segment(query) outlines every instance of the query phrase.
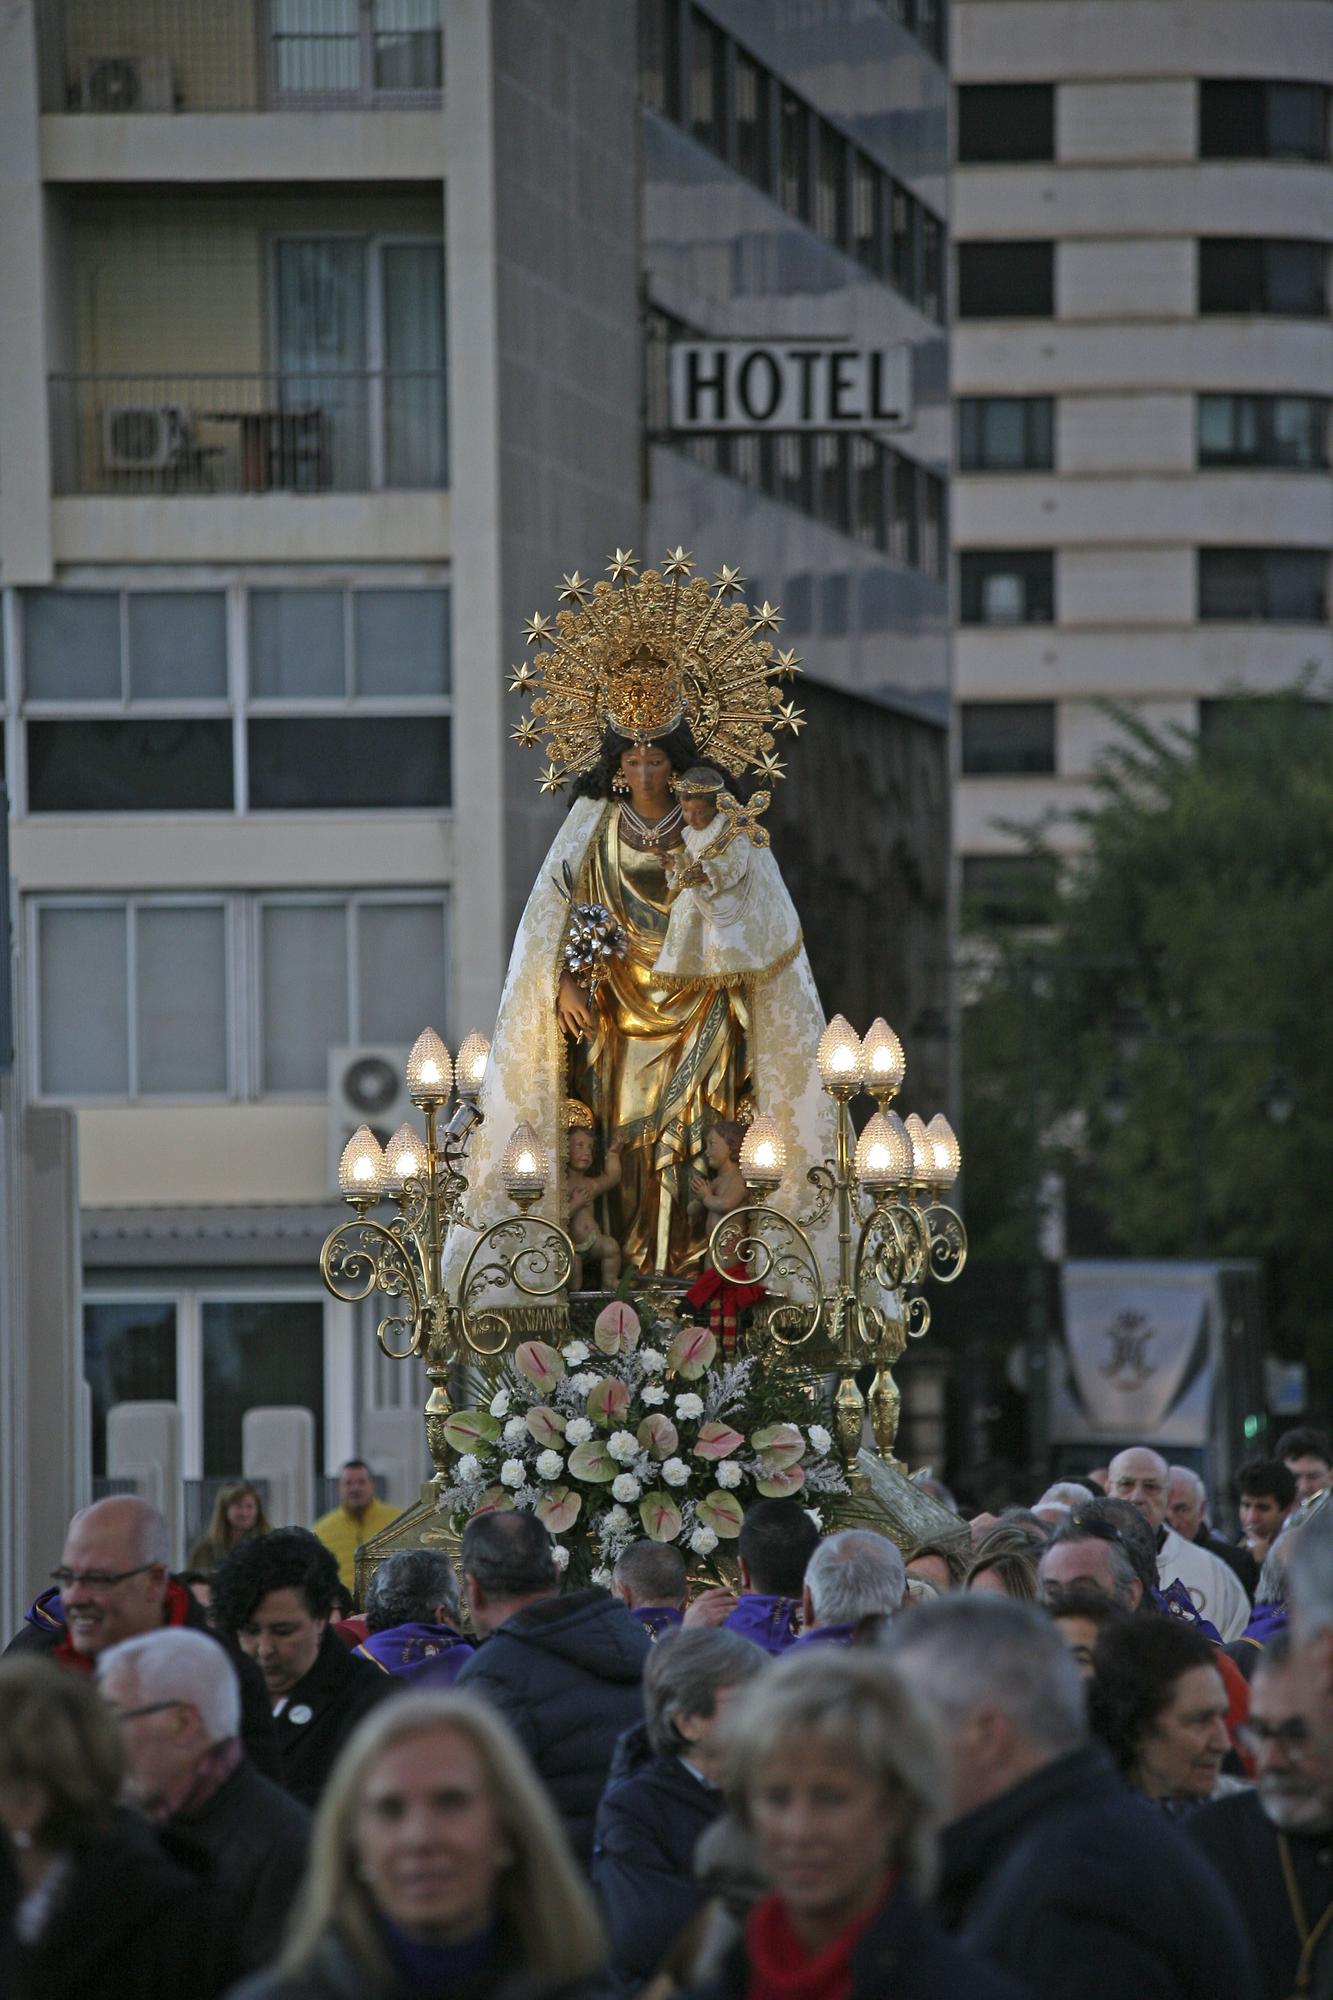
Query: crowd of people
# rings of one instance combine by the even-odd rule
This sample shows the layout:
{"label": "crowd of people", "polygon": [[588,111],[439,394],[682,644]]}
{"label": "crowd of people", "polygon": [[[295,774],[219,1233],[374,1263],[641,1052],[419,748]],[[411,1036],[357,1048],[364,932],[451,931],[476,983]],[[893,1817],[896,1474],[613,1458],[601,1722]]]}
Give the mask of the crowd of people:
{"label": "crowd of people", "polygon": [[601,1582],[569,1582],[534,1514],[495,1511],[470,1522],[455,1565],[444,1548],[408,1548],[379,1562],[358,1613],[346,1589],[351,1556],[388,1512],[359,1460],[342,1471],[339,1508],[310,1528],[271,1526],[255,1487],[226,1488],[185,1577],[171,1574],[166,1523],[145,1500],[118,1495],[74,1516],[54,1575],[0,1662],[0,1994],[26,2000],[475,2000],[1072,2000],[1333,2000],[1333,1503],[1333,1460],[1322,1435],[1301,1430],[1238,1473],[1236,1542],[1218,1532],[1199,1476],[1142,1445],[999,1516],[984,1514],[906,1552],[869,1527],[825,1533],[794,1497],[759,1500],[743,1517],[733,1583],[695,1587],[672,1544],[634,1543]]}

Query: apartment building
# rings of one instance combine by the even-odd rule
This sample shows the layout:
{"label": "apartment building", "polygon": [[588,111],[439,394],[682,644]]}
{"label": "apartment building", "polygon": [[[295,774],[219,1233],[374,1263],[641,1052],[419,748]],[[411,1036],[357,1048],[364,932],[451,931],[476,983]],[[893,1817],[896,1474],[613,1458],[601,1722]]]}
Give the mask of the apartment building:
{"label": "apartment building", "polygon": [[1333,528],[1329,417],[1333,367],[1328,280],[1333,221],[1329,104],[1333,75],[1333,11],[1319,0],[958,0],[952,23],[956,116],[957,315],[951,355],[957,419],[954,530],[958,566],[955,643],[958,749],[954,823],[966,905],[987,918],[1021,920],[1039,909],[1046,881],[1013,827],[1049,818],[1054,845],[1070,850],[1077,833],[1061,815],[1086,802],[1096,758],[1116,729],[1103,704],[1131,704],[1148,722],[1202,732],[1238,690],[1278,690],[1308,675],[1314,694],[1333,693],[1328,581]]}
{"label": "apartment building", "polygon": [[[105,1412],[123,1400],[179,1403],[187,1479],[236,1472],[246,1408],[300,1403],[315,1411],[321,1468],[367,1442],[367,1412],[420,1408],[419,1375],[378,1355],[368,1312],[329,1300],[317,1278],[340,1133],[363,1116],[390,1128],[404,1113],[394,1065],[426,1021],[452,1042],[491,1023],[516,915],[559,815],[509,739],[504,665],[520,655],[522,618],[552,604],[562,570],[683,540],[788,606],[788,634],[829,692],[827,745],[856,743],[885,805],[864,815],[885,850],[859,872],[926,882],[913,947],[938,963],[945,914],[947,618],[946,82],[940,0],[822,0],[820,5],[602,0],[33,0],[0,19],[0,578],[4,750],[17,911],[21,1097],[77,1117],[83,1343],[68,1372],[95,1475],[105,1468]],[[902,434],[672,436],[662,400],[666,345],[680,333],[830,336],[909,349],[915,420]]]}

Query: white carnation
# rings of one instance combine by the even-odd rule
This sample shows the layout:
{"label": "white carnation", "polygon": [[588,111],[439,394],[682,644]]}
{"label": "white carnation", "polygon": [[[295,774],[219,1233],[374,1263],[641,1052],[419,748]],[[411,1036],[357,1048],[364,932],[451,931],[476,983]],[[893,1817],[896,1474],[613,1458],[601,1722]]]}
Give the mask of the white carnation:
{"label": "white carnation", "polygon": [[589,1440],[594,1435],[594,1427],[591,1421],[585,1417],[576,1417],[567,1423],[564,1436],[567,1444],[572,1447]]}
{"label": "white carnation", "polygon": [[501,1418],[507,1415],[510,1409],[510,1393],[507,1388],[501,1387],[492,1399],[489,1406],[489,1413],[496,1418]]}
{"label": "white carnation", "polygon": [[666,1368],[666,1356],[656,1349],[648,1348],[640,1348],[637,1357],[643,1370],[648,1373],[660,1373]]}
{"label": "white carnation", "polygon": [[620,1464],[631,1464],[640,1454],[640,1448],[636,1435],[623,1429],[612,1433],[607,1446],[608,1454]]}
{"label": "white carnation", "polygon": [[742,1467],[734,1461],[726,1460],[717,1464],[715,1476],[719,1487],[725,1489],[734,1489],[741,1484],[743,1477]]}
{"label": "white carnation", "polygon": [[661,1469],[661,1476],[669,1485],[678,1487],[688,1483],[690,1476],[690,1468],[686,1461],[677,1456],[666,1460]]}
{"label": "white carnation", "polygon": [[560,1351],[566,1362],[571,1366],[576,1367],[589,1359],[591,1350],[583,1341],[575,1340],[563,1346]]}
{"label": "white carnation", "polygon": [[606,1567],[599,1567],[592,1572],[591,1580],[594,1585],[604,1588],[609,1588],[612,1580],[612,1570]]}
{"label": "white carnation", "polygon": [[586,1396],[596,1387],[600,1378],[594,1372],[585,1372],[569,1378],[572,1388],[580,1394]]}
{"label": "white carnation", "polygon": [[804,1510],[816,1529],[822,1531],[823,1525],[823,1517],[821,1511],[817,1508],[809,1508]]}
{"label": "white carnation", "polygon": [[[620,1504],[609,1509],[603,1519],[603,1525],[609,1531],[618,1533],[628,1530],[631,1524],[630,1517],[625,1507]],[[631,1475],[619,1475],[613,1486],[619,1485],[621,1480]]]}
{"label": "white carnation", "polygon": [[562,1544],[556,1543],[552,1550],[552,1561],[558,1572],[564,1572],[568,1567],[570,1560],[570,1551]]}
{"label": "white carnation", "polygon": [[678,1415],[685,1419],[693,1419],[701,1417],[704,1411],[703,1399],[695,1392],[687,1392],[675,1397],[675,1407]]}
{"label": "white carnation", "polygon": [[808,1437],[811,1445],[816,1453],[821,1455],[827,1453],[831,1446],[832,1440],[829,1431],[821,1425],[813,1424],[808,1427]]}
{"label": "white carnation", "polygon": [[478,1483],[482,1477],[482,1471],[480,1461],[476,1455],[468,1453],[461,1456],[457,1462],[456,1473],[459,1483],[466,1486]]}
{"label": "white carnation", "polygon": [[524,1467],[520,1460],[510,1458],[503,1463],[500,1474],[501,1484],[515,1490],[523,1484],[526,1476]]}
{"label": "white carnation", "polygon": [[647,1384],[640,1390],[640,1399],[645,1406],[653,1407],[661,1405],[667,1401],[667,1392],[664,1387],[654,1384]]}
{"label": "white carnation", "polygon": [[527,1424],[525,1418],[521,1416],[512,1416],[504,1426],[503,1435],[504,1440],[512,1445],[518,1444],[525,1441],[529,1435]]}
{"label": "white carnation", "polygon": [[622,1473],[616,1477],[612,1483],[611,1490],[614,1499],[619,1502],[630,1503],[637,1501],[641,1496],[642,1489],[639,1480],[631,1473]]}
{"label": "white carnation", "polygon": [[699,1526],[691,1534],[689,1546],[693,1552],[700,1555],[709,1555],[718,1546],[718,1537],[712,1529],[705,1526]]}
{"label": "white carnation", "polygon": [[550,1481],[556,1479],[564,1469],[564,1458],[553,1449],[546,1448],[536,1458],[536,1470],[540,1478]]}

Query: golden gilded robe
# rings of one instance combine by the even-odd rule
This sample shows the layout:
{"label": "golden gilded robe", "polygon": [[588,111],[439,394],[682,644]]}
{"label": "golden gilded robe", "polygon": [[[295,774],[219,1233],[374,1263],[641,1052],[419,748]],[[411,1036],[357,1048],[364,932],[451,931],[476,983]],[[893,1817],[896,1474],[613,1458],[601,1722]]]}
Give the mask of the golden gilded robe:
{"label": "golden gilded robe", "polygon": [[[669,1259],[704,1241],[679,1215],[677,1199],[687,1140],[712,1117],[728,1115],[749,1087],[757,1111],[775,1118],[788,1148],[788,1171],[775,1202],[795,1215],[811,1200],[806,1171],[834,1150],[833,1104],[819,1085],[814,1055],[825,1020],[808,962],[792,917],[776,927],[761,923],[747,971],[682,982],[652,968],[667,933],[666,873],[660,856],[638,856],[623,873],[615,804],[583,798],[571,806],[534,884],[511,952],[479,1105],[484,1117],[469,1146],[468,1191],[443,1253],[445,1287],[456,1286],[479,1232],[511,1211],[501,1164],[509,1135],[521,1120],[535,1128],[551,1159],[551,1180],[536,1212],[556,1223],[566,1222],[564,1099],[594,1080],[608,1119],[642,1120],[643,1142],[627,1148],[617,1211],[634,1260],[651,1244],[654,1265],[664,1227]],[[580,900],[596,893],[627,925],[632,957],[615,969],[595,1042],[570,1048],[555,1015],[568,908],[560,883],[567,862]],[[520,1308],[538,1322],[541,1314],[515,1287],[497,1284],[472,1302]],[[671,1174],[669,1208],[648,1187],[660,1144]],[[823,1259],[831,1224],[812,1232]],[[776,959],[767,955],[778,932],[785,947]],[[681,1080],[667,1074],[680,1056]],[[636,1215],[647,1193],[646,1219]]]}
{"label": "golden gilded robe", "polygon": [[654,968],[667,934],[670,910],[669,881],[663,853],[641,849],[626,836],[618,810],[604,816],[576,880],[579,900],[603,903],[625,930],[629,947],[623,960],[613,960],[593,1002],[599,1025],[595,1037],[577,1046],[570,1067],[571,1088],[594,1113],[602,1158],[613,1137],[623,1140],[621,1184],[605,1196],[607,1229],[620,1241],[627,1263],[642,1270],[678,1271],[705,1247],[711,1217],[688,1213],[690,1175],[699,1171],[706,1128],[716,1118],[731,1118],[750,1092],[747,1038],[750,1014],[744,987],[662,978]]}

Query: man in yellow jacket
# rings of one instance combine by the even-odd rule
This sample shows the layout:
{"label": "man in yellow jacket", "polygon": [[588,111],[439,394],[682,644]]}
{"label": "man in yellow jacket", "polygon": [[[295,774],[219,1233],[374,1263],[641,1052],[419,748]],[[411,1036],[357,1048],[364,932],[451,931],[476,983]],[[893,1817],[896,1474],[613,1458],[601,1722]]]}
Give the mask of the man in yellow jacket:
{"label": "man in yellow jacket", "polygon": [[401,1510],[382,1501],[376,1495],[371,1469],[363,1460],[353,1459],[342,1465],[339,1476],[339,1505],[315,1522],[313,1532],[337,1559],[341,1580],[350,1592],[355,1588],[354,1562],[356,1549],[397,1518]]}

